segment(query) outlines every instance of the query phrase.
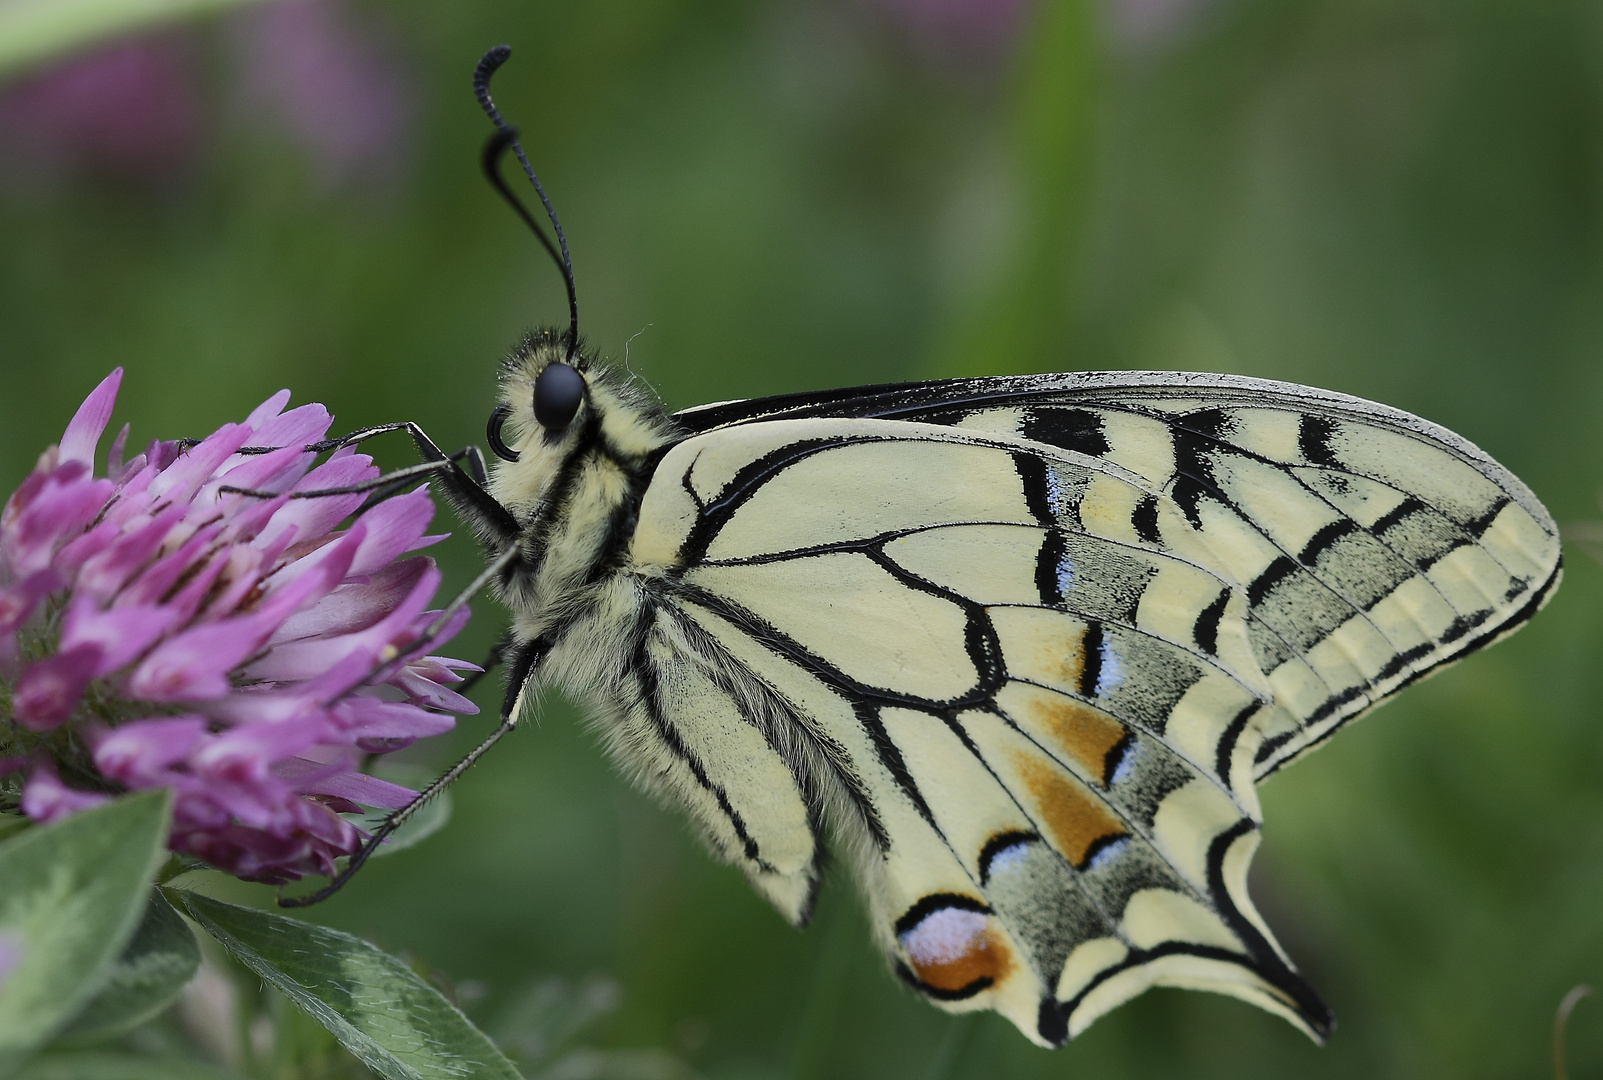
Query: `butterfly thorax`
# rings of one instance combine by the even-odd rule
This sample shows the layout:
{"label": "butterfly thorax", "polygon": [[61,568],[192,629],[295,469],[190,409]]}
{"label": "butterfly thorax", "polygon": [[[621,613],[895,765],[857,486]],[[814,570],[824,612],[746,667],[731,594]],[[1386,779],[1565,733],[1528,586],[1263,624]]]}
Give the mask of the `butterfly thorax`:
{"label": "butterfly thorax", "polygon": [[[519,459],[498,464],[492,474],[488,491],[518,520],[520,556],[499,591],[514,614],[514,635],[521,640],[551,639],[588,608],[619,562],[636,520],[641,497],[659,455],[681,436],[656,401],[643,389],[579,351],[569,360],[565,341],[552,330],[529,335],[502,366],[499,397],[507,411],[503,437]],[[584,400],[572,421],[559,431],[548,430],[535,419],[534,383],[549,364],[568,363],[582,374],[585,385]],[[503,553],[493,541],[488,543],[492,556]]]}

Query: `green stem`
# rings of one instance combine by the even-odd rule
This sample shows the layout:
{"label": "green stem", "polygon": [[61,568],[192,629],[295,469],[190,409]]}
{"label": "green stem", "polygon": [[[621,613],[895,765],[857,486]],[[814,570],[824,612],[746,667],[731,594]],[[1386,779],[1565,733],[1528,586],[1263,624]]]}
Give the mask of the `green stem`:
{"label": "green stem", "polygon": [[1087,0],[1048,0],[1035,6],[1033,25],[1027,27],[1012,108],[1010,148],[1018,201],[1008,265],[996,286],[964,303],[951,331],[941,335],[935,362],[936,375],[972,375],[1062,368],[1068,367],[1074,350],[1073,277],[1082,236],[1091,170],[1098,69],[1096,6]]}

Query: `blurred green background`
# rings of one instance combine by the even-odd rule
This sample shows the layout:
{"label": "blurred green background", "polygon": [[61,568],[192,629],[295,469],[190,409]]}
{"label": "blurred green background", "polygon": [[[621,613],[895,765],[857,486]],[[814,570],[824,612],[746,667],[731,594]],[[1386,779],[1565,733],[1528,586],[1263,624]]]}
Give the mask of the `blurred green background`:
{"label": "blurred green background", "polygon": [[[584,332],[655,386],[669,406],[841,384],[959,374],[1114,368],[1214,369],[1305,382],[1392,403],[1461,431],[1525,478],[1564,524],[1603,517],[1603,7],[1574,0],[621,0],[452,3],[294,0],[205,14],[0,72],[0,487],[13,487],[95,381],[116,364],[129,369],[118,413],[142,438],[203,434],[284,386],[337,412],[339,428],[411,417],[449,446],[481,440],[498,357],[526,326],[565,318],[559,282],[533,241],[479,179],[476,154],[488,131],[467,86],[479,52],[502,40],[517,48],[496,87],[558,206],[574,251]],[[590,1037],[600,1047],[667,1049],[710,1078],[1546,1076],[1552,1011],[1569,986],[1603,976],[1603,567],[1571,549],[1567,584],[1529,630],[1417,688],[1268,783],[1254,892],[1269,921],[1341,1020],[1326,1048],[1235,1000],[1170,990],[1147,993],[1059,1052],[1039,1051],[994,1015],[954,1021],[900,989],[870,945],[851,884],[837,873],[808,932],[793,932],[729,869],[713,865],[680,822],[614,776],[570,705],[557,699],[459,784],[448,830],[372,866],[313,917],[358,933],[451,979],[486,1024],[543,977],[605,974],[621,986],[621,1005]],[[1587,1002],[1571,1025],[1571,1075],[1603,1071],[1603,1007]],[[477,659],[504,619],[486,600],[454,651]],[[414,758],[443,764],[489,729],[481,716]],[[453,583],[472,576],[476,554],[461,536],[436,549]],[[378,451],[393,466],[413,460],[400,442]]]}

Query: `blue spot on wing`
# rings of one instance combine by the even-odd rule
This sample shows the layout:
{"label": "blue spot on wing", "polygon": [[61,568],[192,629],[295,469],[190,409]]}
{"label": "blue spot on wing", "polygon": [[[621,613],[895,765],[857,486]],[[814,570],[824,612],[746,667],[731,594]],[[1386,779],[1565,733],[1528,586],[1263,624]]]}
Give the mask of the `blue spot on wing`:
{"label": "blue spot on wing", "polygon": [[1131,741],[1120,756],[1117,764],[1114,768],[1109,780],[1109,784],[1117,784],[1126,780],[1134,773],[1135,765],[1141,749],[1139,743]]}
{"label": "blue spot on wing", "polygon": [[1046,492],[1049,508],[1054,515],[1062,517],[1068,507],[1068,501],[1064,483],[1055,469],[1048,468],[1046,474]]}
{"label": "blue spot on wing", "polygon": [[1095,686],[1095,694],[1100,697],[1106,697],[1124,683],[1124,674],[1122,660],[1114,650],[1112,643],[1105,635],[1099,643],[1100,661]]}
{"label": "blue spot on wing", "polygon": [[987,865],[987,875],[993,878],[1010,870],[1022,864],[1027,856],[1029,849],[1028,841],[1021,841],[994,853]]}
{"label": "blue spot on wing", "polygon": [[1086,866],[1086,872],[1094,871],[1116,860],[1129,848],[1130,842],[1129,837],[1121,837],[1103,845],[1094,853]]}

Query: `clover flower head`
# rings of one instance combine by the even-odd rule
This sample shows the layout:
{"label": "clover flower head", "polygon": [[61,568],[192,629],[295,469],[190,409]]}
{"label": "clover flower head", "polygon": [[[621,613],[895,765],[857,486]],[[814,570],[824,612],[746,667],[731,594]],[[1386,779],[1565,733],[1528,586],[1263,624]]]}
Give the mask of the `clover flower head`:
{"label": "clover flower head", "polygon": [[[440,612],[429,609],[441,578],[431,558],[407,555],[443,538],[424,534],[435,510],[425,487],[378,502],[361,493],[294,499],[292,493],[357,485],[380,475],[370,458],[347,446],[321,460],[307,445],[324,439],[333,418],[318,404],[286,410],[287,390],[193,445],[159,440],[125,461],[126,425],[110,446],[105,475],[95,476],[94,459],[120,384],[120,368],[98,386],[0,512],[0,761],[13,800],[32,819],[48,822],[129,790],[166,786],[175,794],[170,846],[245,879],[278,882],[334,871],[334,858],[356,852],[365,836],[341,814],[403,806],[415,792],[361,772],[363,760],[445,731],[476,706],[450,688],[472,664],[418,653],[455,635],[468,618],[464,607],[429,636]],[[271,499],[224,489],[275,492]]]}

